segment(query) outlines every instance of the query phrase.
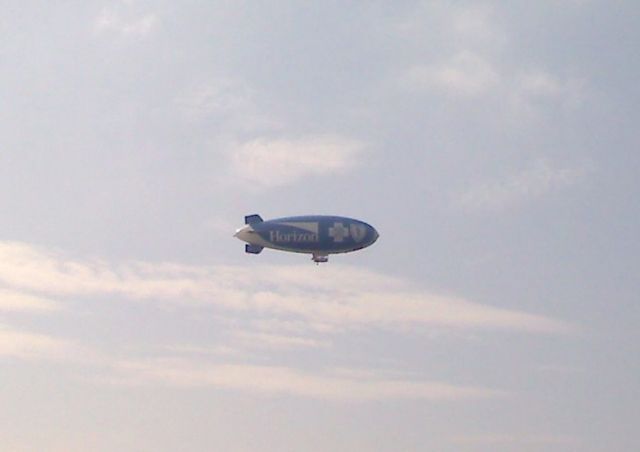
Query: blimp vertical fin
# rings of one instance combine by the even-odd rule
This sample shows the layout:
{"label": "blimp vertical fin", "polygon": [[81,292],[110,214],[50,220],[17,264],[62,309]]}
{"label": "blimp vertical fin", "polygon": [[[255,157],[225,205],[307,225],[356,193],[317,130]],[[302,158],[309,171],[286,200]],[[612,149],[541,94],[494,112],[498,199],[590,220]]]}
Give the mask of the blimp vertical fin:
{"label": "blimp vertical fin", "polygon": [[245,224],[254,224],[263,222],[263,219],[258,214],[255,214],[251,215],[245,216]]}

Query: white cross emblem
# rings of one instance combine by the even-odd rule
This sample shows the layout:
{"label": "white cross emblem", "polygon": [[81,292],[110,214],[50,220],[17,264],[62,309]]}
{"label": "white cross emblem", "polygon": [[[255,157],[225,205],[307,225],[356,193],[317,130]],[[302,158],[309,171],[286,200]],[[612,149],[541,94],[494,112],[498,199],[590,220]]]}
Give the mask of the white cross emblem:
{"label": "white cross emblem", "polygon": [[334,242],[343,242],[344,238],[349,237],[349,229],[345,227],[342,223],[334,223],[333,227],[329,227],[329,234],[334,240]]}

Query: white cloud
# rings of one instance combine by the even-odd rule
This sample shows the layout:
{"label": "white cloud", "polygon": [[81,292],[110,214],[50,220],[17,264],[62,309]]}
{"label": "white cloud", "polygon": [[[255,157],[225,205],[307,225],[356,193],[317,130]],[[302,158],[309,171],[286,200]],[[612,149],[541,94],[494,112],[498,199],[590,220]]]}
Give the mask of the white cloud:
{"label": "white cloud", "polygon": [[556,78],[545,72],[533,72],[525,74],[520,78],[519,83],[521,90],[531,95],[538,96],[556,96],[562,91],[561,82]]}
{"label": "white cloud", "polygon": [[273,113],[269,115],[264,114],[256,103],[254,91],[247,85],[236,80],[231,80],[224,78],[217,78],[205,83],[193,86],[187,89],[176,98],[175,102],[179,109],[188,120],[193,121],[205,120],[209,121],[214,120],[218,123],[224,124],[224,129],[228,130],[227,134],[234,134],[267,130],[278,130],[282,128],[282,123],[274,117]]}
{"label": "white cloud", "polygon": [[570,436],[538,435],[523,435],[501,434],[482,434],[480,435],[469,435],[452,438],[452,443],[471,445],[487,445],[500,446],[510,445],[513,447],[520,446],[520,447],[536,445],[535,446],[553,445],[578,446],[581,442],[578,438]]}
{"label": "white cloud", "polygon": [[469,5],[456,5],[451,8],[450,15],[452,38],[460,48],[471,49],[475,48],[487,51],[493,51],[501,49],[508,41],[506,36],[499,23],[497,23],[495,9],[487,4],[471,4]]}
{"label": "white cloud", "polygon": [[268,319],[259,319],[250,322],[250,327],[258,331],[271,332],[280,332],[284,334],[288,334],[299,335],[310,331],[320,333],[329,333],[336,332],[337,330],[336,326],[331,324],[321,322],[321,321],[314,322],[310,320],[306,321],[287,319],[270,318]]}
{"label": "white cloud", "polygon": [[[518,125],[528,120],[536,119],[546,103],[552,102],[557,106],[573,109],[579,107],[585,96],[587,83],[584,79],[557,76],[537,66],[531,67],[518,59],[514,60],[507,52],[512,41],[501,21],[505,19],[500,13],[500,9],[487,4],[441,5],[419,3],[402,22],[400,30],[405,33],[410,32],[411,45],[422,42],[445,42],[436,52],[432,45],[419,52],[413,52],[420,58],[406,65],[396,79],[404,90],[429,95],[442,95],[457,99],[475,100],[483,96],[491,97],[497,104],[486,107],[507,124]],[[438,26],[426,26],[436,20]],[[397,26],[392,26],[392,31],[396,31]]]}
{"label": "white cloud", "polygon": [[[124,359],[79,346],[72,342],[47,335],[20,331],[0,324],[0,356],[28,360],[40,360],[55,361],[85,366],[81,378],[101,384],[136,386],[159,385],[181,387],[209,387],[248,392],[267,396],[284,395],[340,401],[349,400],[421,399],[442,400],[481,399],[507,396],[505,392],[481,387],[463,386],[442,382],[411,379],[398,375],[393,376],[370,370],[341,368],[332,370],[307,371],[281,366],[270,366],[228,362],[238,358],[240,354],[234,349],[226,347],[208,347],[181,345],[164,348],[170,357],[138,359]],[[300,338],[294,342],[258,336],[250,338],[265,341],[267,347],[302,347],[315,346]],[[224,358],[227,362],[217,362]]]}
{"label": "white cloud", "polygon": [[496,68],[488,60],[477,54],[468,51],[464,51],[457,54],[444,63],[429,65],[417,65],[409,69],[403,78],[410,88],[425,91],[439,91],[448,95],[468,97],[474,97],[485,93],[495,86],[500,82],[500,75]]}
{"label": "white cloud", "polygon": [[357,141],[339,137],[323,136],[317,136],[300,139],[258,139],[243,143],[235,148],[230,155],[233,173],[245,183],[254,184],[260,187],[272,187],[288,185],[309,176],[330,174],[350,170],[358,163],[357,158],[364,148],[363,144]]}
{"label": "white cloud", "polygon": [[[28,360],[44,360],[72,364],[77,369],[82,366],[81,378],[97,383],[133,386],[142,385],[159,385],[181,387],[210,387],[248,392],[267,396],[284,395],[341,401],[348,400],[420,399],[449,400],[493,398],[507,396],[505,392],[481,387],[463,386],[443,382],[420,380],[373,370],[353,369],[314,370],[306,371],[289,367],[260,365],[233,362],[242,356],[237,350],[229,347],[210,347],[179,345],[164,348],[162,356],[154,358],[129,358],[101,353],[94,349],[79,346],[73,342],[46,335],[16,330],[0,324],[0,356]],[[303,338],[287,338],[247,335],[246,339],[264,341],[267,348],[314,347],[323,344],[312,344]]]}
{"label": "white cloud", "polygon": [[229,312],[249,312],[255,316],[267,314],[272,318],[307,322],[328,326],[327,331],[364,326],[374,326],[394,329],[422,325],[431,325],[462,329],[498,329],[545,333],[565,333],[573,328],[563,322],[519,311],[490,307],[457,297],[430,293],[408,282],[363,269],[333,264],[318,268],[312,265],[247,267],[221,266],[199,267],[168,263],[156,264],[136,262],[113,266],[98,260],[84,262],[65,258],[21,243],[0,242],[0,284],[12,289],[58,296],[75,296],[91,294],[117,294],[127,298],[184,304],[189,303],[207,304]]}
{"label": "white cloud", "polygon": [[307,372],[287,367],[246,365],[242,364],[225,364],[219,365],[181,359],[151,359],[153,360],[123,361],[115,366],[116,375],[103,381],[108,383],[132,385],[155,383],[184,387],[196,387],[209,386],[228,389],[248,391],[265,395],[285,395],[338,400],[428,399],[439,400],[478,399],[506,396],[504,392],[483,388],[453,385],[446,383],[395,378],[376,378],[374,372],[368,372],[363,376],[362,372],[327,371],[321,372]]}
{"label": "white cloud", "polygon": [[498,15],[496,9],[490,5],[475,3],[460,4],[439,2],[415,2],[414,6],[406,9],[406,14],[394,15],[387,21],[389,33],[407,39],[407,45],[414,46],[426,45],[427,50],[432,50],[434,42],[442,45],[436,47],[453,47],[458,50],[469,49],[492,49],[499,48],[503,45],[506,38],[501,26],[496,19]]}
{"label": "white cloud", "polygon": [[[356,166],[365,145],[357,140],[333,135],[315,135],[298,138],[269,138],[264,136],[279,136],[286,132],[286,124],[272,113],[268,115],[264,113],[256,102],[253,90],[243,83],[221,78],[188,90],[174,100],[188,121],[214,120],[219,125],[215,147],[225,149],[228,168],[226,182],[249,190],[269,188],[290,185],[308,176],[318,176],[349,171]],[[246,139],[247,135],[255,138]]]}
{"label": "white cloud", "polygon": [[[401,84],[412,91],[439,94],[451,97],[472,99],[486,95],[491,95],[502,104],[505,100],[506,108],[502,113],[505,117],[505,121],[521,122],[525,120],[535,118],[539,110],[546,104],[559,105],[567,109],[574,109],[580,106],[587,95],[587,84],[585,80],[574,78],[562,79],[540,69],[525,71],[494,62],[488,57],[467,50],[457,53],[444,62],[431,64],[419,64],[407,69],[401,79]],[[493,114],[501,114],[498,110]]]}
{"label": "white cloud", "polygon": [[73,355],[77,348],[71,342],[46,335],[27,332],[13,329],[5,325],[0,324],[0,356],[7,356],[25,359],[38,358],[60,358]]}
{"label": "white cloud", "polygon": [[53,300],[46,298],[23,293],[22,292],[0,289],[0,311],[18,311],[45,312],[54,311],[60,309],[59,303]]}
{"label": "white cloud", "polygon": [[313,348],[321,348],[326,347],[330,344],[326,341],[297,335],[273,334],[275,333],[247,331],[236,331],[233,335],[236,341],[238,341],[246,347],[254,349],[279,349],[283,350],[290,349]]}
{"label": "white cloud", "polygon": [[150,34],[157,25],[159,21],[155,14],[148,14],[132,19],[126,19],[119,13],[113,9],[105,8],[101,12],[95,21],[94,26],[95,33],[113,32],[125,36],[146,36]]}
{"label": "white cloud", "polygon": [[175,103],[188,121],[215,121],[219,126],[215,141],[215,148],[225,150],[227,165],[227,177],[221,179],[235,187],[239,186],[248,190],[269,188],[290,185],[306,177],[345,172],[354,169],[365,146],[363,142],[345,137],[321,134],[297,138],[270,138],[286,134],[286,123],[272,113],[266,115],[257,103],[255,93],[249,86],[236,80],[220,78],[189,89],[175,99]]}
{"label": "white cloud", "polygon": [[500,209],[543,196],[551,191],[574,185],[582,181],[591,170],[589,165],[585,165],[575,168],[555,168],[546,160],[538,160],[531,166],[502,180],[485,183],[469,189],[456,197],[458,204],[467,209]]}
{"label": "white cloud", "polygon": [[[402,29],[411,31],[411,45],[422,42],[440,42],[447,43],[437,47],[439,51],[435,53],[433,44],[417,54],[427,56],[428,60],[423,59],[408,65],[400,76],[400,82],[402,86],[416,92],[437,93],[455,97],[474,98],[488,93],[503,83],[503,72],[497,55],[504,47],[507,39],[495,17],[494,8],[488,5],[475,4],[467,5],[443,5],[436,3],[419,3],[404,20]],[[427,26],[433,22],[435,26]]]}
{"label": "white cloud", "polygon": [[513,123],[519,123],[539,118],[544,111],[545,106],[553,105],[568,110],[573,110],[580,107],[588,95],[588,85],[585,80],[574,78],[562,79],[542,70],[532,70],[513,76],[505,96],[508,101],[507,120]]}
{"label": "white cloud", "polygon": [[216,356],[230,356],[239,354],[238,350],[232,347],[226,346],[200,346],[189,344],[180,344],[163,347],[163,352],[167,352],[181,356],[197,356],[201,357]]}

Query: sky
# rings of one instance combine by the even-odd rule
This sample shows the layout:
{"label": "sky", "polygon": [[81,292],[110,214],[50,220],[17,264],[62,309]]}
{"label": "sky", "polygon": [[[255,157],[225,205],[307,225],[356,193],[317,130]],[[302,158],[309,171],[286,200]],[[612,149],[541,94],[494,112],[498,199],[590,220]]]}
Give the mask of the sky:
{"label": "sky", "polygon": [[[0,15],[0,449],[8,451],[301,451],[624,452],[639,449],[640,389],[640,272],[639,136],[640,4],[622,0],[296,2],[292,1],[7,1]],[[247,214],[271,218],[308,214],[346,215],[371,223],[381,234],[375,245],[316,267],[307,256],[267,250],[258,256],[244,254],[243,244],[231,236]]]}

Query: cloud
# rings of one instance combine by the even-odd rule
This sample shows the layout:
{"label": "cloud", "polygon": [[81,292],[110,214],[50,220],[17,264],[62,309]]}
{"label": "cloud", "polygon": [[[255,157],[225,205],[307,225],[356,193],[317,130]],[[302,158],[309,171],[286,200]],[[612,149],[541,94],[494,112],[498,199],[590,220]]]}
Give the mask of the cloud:
{"label": "cloud", "polygon": [[409,69],[404,77],[404,81],[410,88],[422,91],[439,91],[449,95],[457,95],[465,97],[474,97],[485,93],[500,82],[500,76],[497,70],[489,61],[477,54],[467,51],[462,51],[443,63],[430,65],[417,65]]}
{"label": "cloud", "polygon": [[580,107],[588,95],[588,84],[586,80],[575,78],[562,79],[540,69],[536,69],[526,72],[521,72],[513,76],[506,97],[508,104],[507,112],[511,122],[518,122],[537,118],[545,105],[552,104],[568,110],[572,110]]}
{"label": "cloud", "polygon": [[255,99],[255,92],[247,85],[238,81],[225,78],[217,78],[208,82],[190,87],[176,97],[175,102],[178,108],[186,119],[193,122],[206,121],[209,125],[213,120],[218,124],[223,124],[222,128],[232,135],[265,130],[273,131],[282,129],[282,122],[275,118],[273,113],[268,115],[262,112]]}
{"label": "cloud", "polygon": [[[430,43],[435,41],[445,43],[436,50],[431,46],[415,52],[416,59],[407,63],[395,80],[402,90],[424,95],[437,95],[458,100],[493,100],[496,104],[487,106],[500,120],[513,126],[520,125],[527,120],[536,119],[546,103],[553,102],[555,107],[574,109],[580,106],[587,93],[587,81],[579,78],[563,77],[550,73],[546,68],[513,58],[511,50],[517,39],[507,33],[500,10],[487,4],[453,5],[422,4],[416,6],[402,23],[401,30],[410,31],[411,44],[425,42]],[[392,25],[391,32],[398,28]],[[424,26],[433,22],[432,26]]]}
{"label": "cloud", "polygon": [[401,85],[409,90],[417,92],[438,94],[450,97],[472,99],[491,95],[497,100],[505,103],[504,109],[505,121],[518,122],[536,117],[536,113],[546,104],[553,103],[567,109],[574,109],[579,107],[587,96],[587,81],[576,78],[561,79],[542,69],[523,70],[519,68],[514,68],[505,63],[496,63],[489,57],[466,49],[453,55],[443,62],[430,64],[417,64],[407,69],[401,77]]}
{"label": "cloud", "polygon": [[220,345],[221,346],[200,346],[189,344],[180,344],[163,347],[162,351],[183,356],[196,356],[200,357],[209,356],[228,356],[237,355],[239,351],[232,347]]}
{"label": "cloud", "polygon": [[437,382],[402,379],[377,378],[373,372],[351,372],[337,371],[307,372],[287,367],[246,365],[242,364],[223,364],[219,365],[180,359],[151,359],[153,360],[123,361],[115,366],[116,375],[104,381],[111,384],[144,385],[152,383],[183,387],[200,387],[209,386],[234,390],[242,390],[264,395],[286,395],[324,399],[345,400],[420,399],[442,400],[479,399],[506,396],[504,392],[484,388],[461,386]]}
{"label": "cloud", "polygon": [[149,35],[157,25],[159,21],[155,14],[148,14],[132,19],[124,19],[121,14],[113,9],[105,8],[101,12],[95,21],[93,30],[97,33],[113,32],[125,36],[139,36],[143,37]]}
{"label": "cloud", "polygon": [[235,340],[240,342],[244,347],[263,349],[277,349],[284,350],[289,349],[312,348],[321,348],[326,347],[330,344],[326,341],[295,335],[276,334],[264,332],[244,331],[236,331],[233,334]]}
{"label": "cloud", "polygon": [[415,46],[424,45],[427,50],[431,50],[435,39],[445,50],[452,47],[458,50],[475,48],[479,49],[500,48],[506,40],[505,35],[500,25],[496,20],[498,11],[490,5],[477,3],[457,4],[438,2],[415,2],[413,7],[407,8],[404,14],[395,15],[387,20],[390,33],[409,40],[408,45]]}
{"label": "cloud", "polygon": [[300,139],[256,139],[236,146],[230,155],[232,172],[245,183],[267,188],[288,185],[309,176],[316,176],[348,171],[356,166],[358,157],[364,148],[363,143],[357,141],[339,137],[323,136],[317,136]]}
{"label": "cloud", "polygon": [[216,148],[225,149],[228,174],[226,182],[251,190],[279,187],[293,184],[306,177],[342,173],[351,170],[357,166],[359,158],[366,146],[358,140],[334,135],[313,135],[300,138],[271,138],[286,133],[287,123],[272,113],[266,115],[258,104],[254,91],[247,85],[241,82],[221,78],[188,89],[174,100],[186,120],[193,122],[203,121],[218,124]]}
{"label": "cloud", "polygon": [[284,321],[298,321],[323,326],[328,331],[367,326],[394,329],[428,325],[462,329],[491,329],[519,331],[533,333],[568,333],[574,328],[564,322],[533,314],[483,305],[458,297],[432,293],[401,279],[359,268],[333,264],[319,268],[309,265],[273,266],[189,266],[171,263],[153,263],[134,262],[112,265],[100,260],[77,261],[21,243],[0,241],[0,285],[12,290],[56,296],[75,296],[113,294],[132,299],[167,303],[208,305],[226,312],[242,312],[257,316],[266,315]]}
{"label": "cloud", "polygon": [[549,74],[544,72],[531,72],[523,75],[519,81],[520,86],[522,91],[526,92],[534,96],[555,96],[559,94],[562,89],[560,81]]}
{"label": "cloud", "polygon": [[535,161],[530,167],[501,180],[485,183],[469,189],[456,197],[458,205],[470,210],[494,210],[508,207],[524,201],[541,197],[552,191],[574,185],[582,181],[591,170],[590,164],[574,168],[555,168],[545,159]]}
{"label": "cloud", "polygon": [[[206,347],[186,345],[164,347],[164,356],[149,358],[122,358],[122,355],[105,354],[86,346],[79,346],[73,342],[46,335],[15,330],[0,324],[0,357],[17,358],[23,360],[42,360],[72,364],[76,369],[82,366],[81,378],[99,384],[137,386],[159,385],[185,388],[208,387],[246,392],[267,396],[283,395],[339,401],[352,400],[362,401],[396,399],[458,400],[504,397],[509,393],[498,390],[472,386],[463,386],[442,382],[411,379],[398,375],[390,376],[376,371],[359,369],[302,370],[284,366],[270,366],[232,362],[242,356],[235,349],[224,347]],[[278,343],[266,344],[281,346],[302,345],[289,343]]]}
{"label": "cloud", "polygon": [[[76,367],[82,364],[81,378],[101,384],[136,386],[162,385],[185,388],[209,387],[247,392],[267,396],[283,395],[339,401],[352,400],[363,401],[393,399],[459,400],[503,397],[508,394],[503,391],[471,386],[460,386],[448,383],[410,379],[397,376],[391,378],[378,372],[359,369],[337,369],[325,371],[305,371],[289,367],[222,362],[214,362],[223,358],[228,361],[239,356],[236,350],[225,347],[210,348],[197,346],[181,345],[164,348],[171,356],[137,359],[126,359],[99,352],[88,347],[81,347],[72,342],[47,335],[21,331],[0,324],[0,357],[17,358],[23,360],[43,360],[71,363]],[[266,347],[310,346],[307,342],[273,340],[265,336],[250,338],[267,342]]]}
{"label": "cloud", "polygon": [[[160,357],[148,358],[124,358],[120,355],[106,354],[85,346],[80,346],[71,341],[46,335],[16,330],[0,324],[0,356],[28,360],[43,360],[72,364],[76,369],[82,365],[81,378],[101,384],[136,386],[160,385],[185,388],[209,387],[247,392],[267,396],[283,395],[339,401],[352,400],[361,401],[395,399],[459,400],[466,399],[482,399],[508,396],[504,391],[472,386],[463,386],[442,382],[411,379],[378,371],[359,369],[302,370],[289,367],[234,363],[241,355],[234,348],[181,345],[165,347]],[[267,349],[273,346],[279,348],[321,346],[304,341],[262,336],[249,336],[245,339],[265,341]]]}
{"label": "cloud", "polygon": [[41,312],[48,312],[58,310],[60,309],[60,304],[56,301],[46,298],[31,295],[20,292],[3,289],[0,289],[0,311],[18,311]]}
{"label": "cloud", "polygon": [[521,446],[534,445],[540,446],[553,445],[578,446],[581,442],[578,438],[570,436],[542,435],[516,435],[494,434],[484,434],[480,435],[472,435],[455,437],[451,440],[453,443],[471,445],[492,445],[496,446],[501,445]]}
{"label": "cloud", "polygon": [[37,334],[13,329],[8,326],[0,324],[0,356],[6,356],[24,359],[43,358],[48,358],[50,359],[68,357],[73,355],[77,349],[72,342],[41,334]]}
{"label": "cloud", "polygon": [[475,5],[471,5],[455,6],[452,11],[452,28],[455,34],[465,36],[471,41],[476,41],[484,37],[493,37],[496,32],[496,27],[492,20],[493,9],[486,5],[479,4]]}
{"label": "cloud", "polygon": [[58,252],[45,251],[24,243],[0,242],[0,287],[8,293],[35,293],[64,298],[115,295],[135,301],[174,303],[185,309],[194,302],[217,309],[220,317],[228,319],[230,328],[219,322],[225,345],[178,344],[151,351],[138,350],[134,356],[124,351],[116,355],[47,335],[0,327],[0,355],[23,359],[42,359],[82,366],[81,377],[100,384],[147,385],[166,385],[178,387],[208,387],[273,396],[282,395],[340,401],[370,401],[396,399],[451,400],[483,399],[507,396],[505,392],[488,388],[461,385],[366,369],[304,369],[255,362],[257,358],[246,352],[250,350],[306,350],[332,346],[327,336],[353,328],[373,327],[403,330],[412,326],[438,325],[453,328],[487,328],[543,333],[564,333],[572,328],[562,322],[530,314],[485,306],[455,297],[431,294],[406,281],[367,270],[344,266],[318,267],[312,266],[189,266],[176,264],[132,262],[116,265],[98,259],[74,260]]}
{"label": "cloud", "polygon": [[[429,55],[428,61],[421,59],[410,64],[405,69],[399,79],[403,88],[422,93],[435,93],[453,97],[475,98],[488,93],[502,84],[504,74],[495,54],[505,46],[507,40],[505,34],[495,19],[494,8],[487,5],[445,5],[434,4],[420,4],[403,20],[403,29],[411,31],[411,43],[439,40],[446,42],[435,55],[432,48],[426,48],[424,52],[417,52],[416,55]],[[425,24],[434,21],[433,26],[425,28]]]}

